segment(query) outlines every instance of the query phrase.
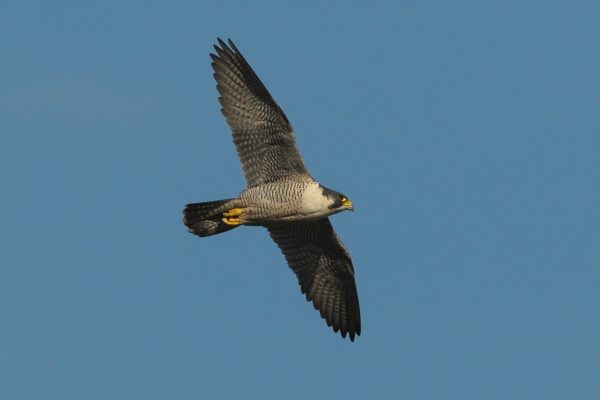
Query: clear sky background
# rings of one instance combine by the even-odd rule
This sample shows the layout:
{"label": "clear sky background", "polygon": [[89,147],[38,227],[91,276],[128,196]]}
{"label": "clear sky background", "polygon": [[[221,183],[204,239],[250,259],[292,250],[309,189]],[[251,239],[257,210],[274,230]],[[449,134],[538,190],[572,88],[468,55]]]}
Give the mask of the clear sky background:
{"label": "clear sky background", "polygon": [[[0,399],[303,399],[308,398],[385,399],[600,399],[600,3],[596,1],[498,1],[300,2],[82,2],[3,2],[0,18]],[[217,36],[233,38],[293,123],[307,167],[321,183],[349,195],[357,210],[333,216],[333,224],[353,256],[362,310],[363,334],[353,343],[332,332],[300,294],[298,283],[264,228],[243,228],[204,240],[188,234],[180,219],[184,203],[220,199],[237,194],[245,184],[225,120],[221,116],[208,55]]]}

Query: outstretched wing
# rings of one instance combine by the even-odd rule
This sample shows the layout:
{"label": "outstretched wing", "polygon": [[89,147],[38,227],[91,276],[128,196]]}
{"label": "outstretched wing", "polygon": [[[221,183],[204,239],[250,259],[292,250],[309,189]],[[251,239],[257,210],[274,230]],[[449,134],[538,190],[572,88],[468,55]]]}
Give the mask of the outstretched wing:
{"label": "outstretched wing", "polygon": [[348,334],[353,342],[356,335],[360,335],[361,327],[359,303],[351,258],[345,247],[335,233],[329,219],[325,218],[315,221],[274,224],[267,226],[271,236],[283,252],[290,267],[298,277],[302,293],[306,294],[307,300],[313,302],[314,306],[335,332],[339,331],[344,338]]}
{"label": "outstretched wing", "polygon": [[226,44],[218,38],[219,46],[214,46],[217,54],[211,54],[213,69],[223,113],[231,129],[235,146],[249,187],[263,183],[276,181],[290,175],[307,173],[302,159],[296,147],[294,135],[291,125],[283,112],[273,99],[263,84],[231,40]]}

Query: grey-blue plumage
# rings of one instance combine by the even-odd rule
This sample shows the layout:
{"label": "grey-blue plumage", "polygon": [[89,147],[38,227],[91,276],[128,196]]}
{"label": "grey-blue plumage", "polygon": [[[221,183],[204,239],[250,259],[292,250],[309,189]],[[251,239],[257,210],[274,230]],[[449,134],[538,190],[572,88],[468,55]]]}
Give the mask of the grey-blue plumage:
{"label": "grey-blue plumage", "polygon": [[333,329],[352,340],[361,333],[360,311],[352,261],[348,252],[334,231],[328,216],[346,210],[354,210],[351,201],[342,194],[324,187],[310,176],[297,149],[291,124],[235,45],[230,39],[226,45],[220,38],[211,57],[222,112],[230,128],[248,186],[235,198],[202,203],[187,204],[183,220],[189,231],[199,236],[210,236],[244,225],[266,226],[272,238],[281,249],[290,267],[298,278],[301,290]]}

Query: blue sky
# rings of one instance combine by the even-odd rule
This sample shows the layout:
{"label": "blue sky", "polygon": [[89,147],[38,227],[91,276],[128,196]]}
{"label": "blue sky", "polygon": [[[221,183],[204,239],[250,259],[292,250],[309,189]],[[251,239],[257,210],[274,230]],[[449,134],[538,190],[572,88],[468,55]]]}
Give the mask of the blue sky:
{"label": "blue sky", "polygon": [[[260,2],[113,2],[7,2],[0,13],[0,186],[0,344],[0,399],[196,399],[200,398],[493,399],[597,399],[600,395],[600,289],[600,117],[600,3],[589,1],[422,2]],[[220,113],[208,55],[217,36],[233,38],[290,119],[309,171],[325,185],[349,195],[357,210],[332,217],[334,227],[353,255],[363,318],[363,334],[353,344],[333,333],[301,295],[295,278],[263,228],[243,228],[204,240],[188,234],[180,219],[184,203],[231,197],[245,186],[226,123]]]}

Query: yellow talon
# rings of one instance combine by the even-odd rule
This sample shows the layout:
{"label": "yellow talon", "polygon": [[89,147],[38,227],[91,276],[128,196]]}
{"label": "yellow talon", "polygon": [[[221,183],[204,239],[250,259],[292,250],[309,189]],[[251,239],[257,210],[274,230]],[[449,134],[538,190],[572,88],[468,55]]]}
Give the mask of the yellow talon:
{"label": "yellow talon", "polygon": [[240,225],[240,221],[239,218],[224,217],[222,220],[225,224],[230,225]]}
{"label": "yellow talon", "polygon": [[235,208],[223,213],[223,216],[226,217],[238,217],[242,214],[243,210],[243,208]]}

